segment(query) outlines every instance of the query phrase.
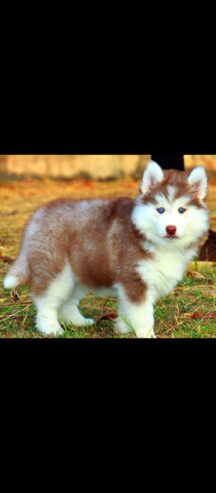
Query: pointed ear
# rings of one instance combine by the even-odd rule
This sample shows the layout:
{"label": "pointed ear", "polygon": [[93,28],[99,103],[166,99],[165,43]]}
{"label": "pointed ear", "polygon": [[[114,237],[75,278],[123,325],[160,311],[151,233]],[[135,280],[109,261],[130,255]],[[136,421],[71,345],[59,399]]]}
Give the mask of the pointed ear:
{"label": "pointed ear", "polygon": [[140,186],[140,189],[143,194],[145,194],[153,189],[156,184],[161,182],[164,178],[164,174],[162,168],[155,162],[151,160],[148,164],[144,172],[143,179]]}
{"label": "pointed ear", "polygon": [[188,178],[188,181],[193,190],[196,194],[199,199],[202,200],[206,197],[207,193],[208,185],[207,175],[205,169],[201,166],[200,166],[193,169]]}

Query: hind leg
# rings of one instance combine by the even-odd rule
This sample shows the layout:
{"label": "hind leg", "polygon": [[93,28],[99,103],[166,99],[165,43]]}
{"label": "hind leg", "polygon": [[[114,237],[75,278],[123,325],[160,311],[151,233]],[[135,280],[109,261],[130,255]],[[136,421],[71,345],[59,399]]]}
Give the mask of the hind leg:
{"label": "hind leg", "polygon": [[92,325],[94,324],[94,320],[85,318],[80,312],[78,307],[78,303],[76,301],[72,300],[63,305],[60,310],[60,315],[63,319],[66,324],[72,324],[75,326],[79,326]]}
{"label": "hind leg", "polygon": [[72,324],[76,326],[83,326],[92,325],[95,323],[93,319],[89,319],[84,317],[83,316],[80,312],[78,306],[80,301],[87,292],[85,288],[80,286],[76,286],[74,290],[70,299],[63,303],[61,307],[60,306],[59,314],[63,319],[66,324]]}
{"label": "hind leg", "polygon": [[48,299],[45,296],[43,300],[41,297],[39,301],[36,297],[35,302],[37,308],[36,325],[38,331],[42,333],[47,335],[51,334],[56,335],[60,335],[64,333],[64,331],[61,327],[58,321],[58,305],[56,302],[56,300]]}
{"label": "hind leg", "polygon": [[39,296],[33,294],[33,298],[37,308],[36,326],[39,331],[44,334],[48,334],[59,335],[64,333],[64,332],[59,323],[58,318],[58,313],[60,306],[68,300],[70,296],[74,286],[74,280],[72,272],[68,265],[66,266],[62,272],[57,275],[55,279],[51,282],[49,286],[43,294]]}

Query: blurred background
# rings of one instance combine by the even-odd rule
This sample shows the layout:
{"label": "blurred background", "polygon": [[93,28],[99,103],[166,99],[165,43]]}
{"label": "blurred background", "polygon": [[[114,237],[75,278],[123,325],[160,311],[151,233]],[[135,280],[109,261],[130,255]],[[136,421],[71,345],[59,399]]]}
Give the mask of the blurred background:
{"label": "blurred background", "polygon": [[[0,177],[47,177],[71,179],[88,179],[105,180],[122,178],[128,176],[136,179],[140,179],[144,168],[151,155],[0,155]],[[216,176],[216,155],[184,155],[186,169],[198,165],[204,165],[211,175]]]}

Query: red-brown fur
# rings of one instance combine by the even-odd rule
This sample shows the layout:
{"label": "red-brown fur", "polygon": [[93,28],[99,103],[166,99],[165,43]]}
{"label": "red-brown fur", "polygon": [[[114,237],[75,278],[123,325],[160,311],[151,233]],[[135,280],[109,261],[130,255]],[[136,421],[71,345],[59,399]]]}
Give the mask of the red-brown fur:
{"label": "red-brown fur", "polygon": [[[48,287],[50,282],[63,270],[66,258],[68,260],[74,273],[82,284],[91,288],[111,287],[116,283],[120,283],[124,286],[130,301],[138,302],[144,299],[146,286],[137,274],[135,266],[141,260],[152,256],[143,250],[141,243],[144,239],[132,225],[130,217],[134,202],[126,197],[107,201],[101,200],[100,207],[96,206],[91,214],[86,211],[87,218],[74,214],[78,202],[66,199],[53,201],[43,208],[44,213],[40,221],[39,231],[32,237],[31,246],[28,250],[29,280],[33,293],[38,296],[42,295]],[[94,204],[94,200],[90,200],[88,204]]]}

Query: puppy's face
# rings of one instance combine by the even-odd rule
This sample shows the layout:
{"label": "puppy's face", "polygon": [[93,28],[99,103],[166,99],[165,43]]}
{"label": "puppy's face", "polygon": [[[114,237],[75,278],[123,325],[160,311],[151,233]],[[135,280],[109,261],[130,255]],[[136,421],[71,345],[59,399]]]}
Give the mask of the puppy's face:
{"label": "puppy's face", "polygon": [[146,237],[146,238],[155,243],[167,244],[186,245],[192,243],[200,238],[207,232],[209,227],[208,212],[204,202],[207,192],[207,177],[204,168],[200,167],[196,168],[189,174],[172,170],[167,171],[163,171],[160,166],[151,161],[145,170],[140,188],[141,194],[138,198],[133,213],[133,222]]}

